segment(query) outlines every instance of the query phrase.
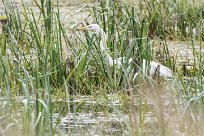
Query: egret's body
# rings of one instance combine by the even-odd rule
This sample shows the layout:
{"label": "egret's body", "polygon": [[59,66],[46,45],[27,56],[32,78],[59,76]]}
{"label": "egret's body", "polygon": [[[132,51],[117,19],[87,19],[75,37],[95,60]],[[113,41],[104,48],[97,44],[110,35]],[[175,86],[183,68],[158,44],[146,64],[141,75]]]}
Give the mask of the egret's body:
{"label": "egret's body", "polygon": [[[123,63],[126,63],[127,60],[129,62],[127,63],[128,65],[127,71],[130,72],[130,66],[133,62],[133,59],[131,58],[129,58],[129,60],[126,59],[128,58],[123,57],[115,58],[114,59],[109,55],[106,43],[107,39],[107,35],[106,34],[103,30],[98,24],[92,24],[82,28],[89,30],[93,30],[97,32],[96,33],[101,35],[100,48],[101,52],[103,53],[106,60],[109,64],[111,66],[115,65],[121,68]],[[172,71],[168,68],[161,64],[154,61],[150,61],[150,65],[149,63],[150,68],[148,69],[149,71],[150,76],[152,76],[154,75],[156,70],[158,69],[159,71],[160,76],[167,77],[172,77]],[[145,59],[143,59],[142,66],[142,67],[143,74],[146,74],[147,70],[147,63]],[[137,77],[138,73],[135,73],[133,80]]]}

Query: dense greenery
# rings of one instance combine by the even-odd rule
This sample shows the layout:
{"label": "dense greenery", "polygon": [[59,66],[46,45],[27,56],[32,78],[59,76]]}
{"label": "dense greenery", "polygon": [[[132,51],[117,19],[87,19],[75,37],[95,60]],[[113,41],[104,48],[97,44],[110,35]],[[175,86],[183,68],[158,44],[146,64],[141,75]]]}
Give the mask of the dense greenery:
{"label": "dense greenery", "polygon": [[[22,9],[17,8],[14,2],[3,1],[6,16],[0,17],[3,29],[0,37],[0,135],[12,135],[13,133],[27,135],[64,135],[60,125],[60,117],[65,115],[69,112],[76,114],[79,112],[91,111],[92,113],[103,112],[107,114],[113,112],[119,116],[123,113],[129,114],[129,122],[124,125],[120,125],[121,129],[128,129],[128,134],[137,135],[175,135],[175,133],[189,135],[202,135],[204,131],[202,127],[203,123],[203,105],[203,63],[201,50],[203,37],[203,6],[196,1],[190,2],[186,0],[144,0],[138,1],[133,5],[115,1],[106,2],[102,1],[90,7],[83,8],[89,12],[94,21],[92,22],[82,21],[88,23],[98,23],[108,35],[107,45],[112,57],[116,58],[124,56],[128,59],[133,58],[135,64],[131,68],[135,71],[139,71],[135,67],[136,64],[140,66],[143,58],[149,61],[155,59],[153,51],[154,39],[161,41],[164,52],[163,64],[171,68],[174,72],[174,78],[166,80],[157,76],[153,77],[142,75],[142,72],[136,81],[132,81],[132,73],[128,74],[126,62],[120,70],[115,66],[109,66],[99,49],[100,36],[94,34],[86,31],[82,33],[77,30],[79,24],[68,32],[60,15],[58,4],[54,3],[50,0],[46,0],[34,1],[39,12],[37,13],[23,3]],[[167,40],[179,40],[190,42],[193,48],[194,60],[193,70],[186,76],[189,76],[187,83],[182,71],[175,67],[175,58],[170,58],[167,46]],[[69,102],[84,95],[92,96],[97,105],[89,107],[84,107],[85,103],[82,99],[80,104],[70,104]],[[122,106],[118,108],[112,104],[110,109],[108,106],[112,101],[109,95],[113,95],[119,99]],[[146,115],[150,111],[154,116],[152,120],[154,124],[145,124]],[[53,124],[53,114],[57,112],[60,114],[57,118],[57,122]],[[200,48],[199,54],[195,49],[195,41],[199,42]],[[71,39],[69,37],[69,32],[75,36]],[[56,104],[59,99],[62,103]]]}

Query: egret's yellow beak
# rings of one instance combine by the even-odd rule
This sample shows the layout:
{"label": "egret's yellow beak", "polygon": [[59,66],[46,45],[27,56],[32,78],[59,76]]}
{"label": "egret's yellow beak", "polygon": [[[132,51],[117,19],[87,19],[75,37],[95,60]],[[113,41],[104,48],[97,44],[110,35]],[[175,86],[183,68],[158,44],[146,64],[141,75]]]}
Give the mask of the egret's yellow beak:
{"label": "egret's yellow beak", "polygon": [[81,27],[77,29],[80,31],[87,30],[87,27]]}

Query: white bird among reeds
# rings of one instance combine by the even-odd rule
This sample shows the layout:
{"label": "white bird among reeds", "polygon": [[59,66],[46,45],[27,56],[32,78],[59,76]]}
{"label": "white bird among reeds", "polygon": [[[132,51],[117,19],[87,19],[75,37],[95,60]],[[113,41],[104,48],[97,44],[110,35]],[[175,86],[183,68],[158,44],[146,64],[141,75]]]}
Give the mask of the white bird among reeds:
{"label": "white bird among reeds", "polygon": [[[101,27],[97,24],[91,24],[81,28],[81,30],[91,30],[95,31],[98,35],[101,35],[100,48],[101,51],[104,55],[107,62],[110,66],[117,65],[118,67],[122,67],[122,64],[126,62],[124,61],[127,61],[127,58],[123,57],[115,58],[113,59],[108,52],[106,43],[107,39],[107,35],[106,34]],[[154,61],[150,61],[150,68],[148,72],[149,72],[150,76],[153,76],[157,70],[158,68],[158,71],[159,75],[167,78],[170,77],[172,77],[172,71],[170,69],[163,65],[159,63]],[[147,61],[144,59],[143,58],[142,67],[143,74],[147,74]],[[128,63],[128,72],[130,72],[130,66],[133,62],[133,59],[131,58],[129,58]],[[135,73],[133,77],[133,80],[135,80],[138,74],[139,73]]]}

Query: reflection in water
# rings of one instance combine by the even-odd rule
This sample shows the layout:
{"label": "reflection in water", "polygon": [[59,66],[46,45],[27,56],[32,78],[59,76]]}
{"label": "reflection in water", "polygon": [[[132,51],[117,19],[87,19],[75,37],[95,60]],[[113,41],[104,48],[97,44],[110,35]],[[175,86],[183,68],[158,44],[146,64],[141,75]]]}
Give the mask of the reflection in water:
{"label": "reflection in water", "polygon": [[[92,98],[85,96],[83,100],[76,99],[76,100],[69,101],[58,103],[58,105],[62,106],[62,104],[71,107],[71,112],[68,111],[69,108],[62,108],[61,106],[61,109],[66,109],[67,113],[63,115],[65,116],[64,117],[60,117],[61,113],[57,113],[53,115],[53,123],[56,124],[60,119],[60,126],[64,133],[69,134],[73,134],[78,135],[82,134],[93,135],[130,135],[132,131],[131,132],[130,123],[130,116],[129,112],[126,111],[131,109],[127,106],[124,113],[124,107],[121,106],[123,106],[119,100],[113,99],[109,103],[97,102],[93,100],[91,100]],[[147,111],[144,115],[144,125],[148,125],[148,127],[152,127],[155,120],[153,115],[152,112]],[[151,108],[151,103],[147,106]],[[147,134],[152,133],[151,131]]]}

